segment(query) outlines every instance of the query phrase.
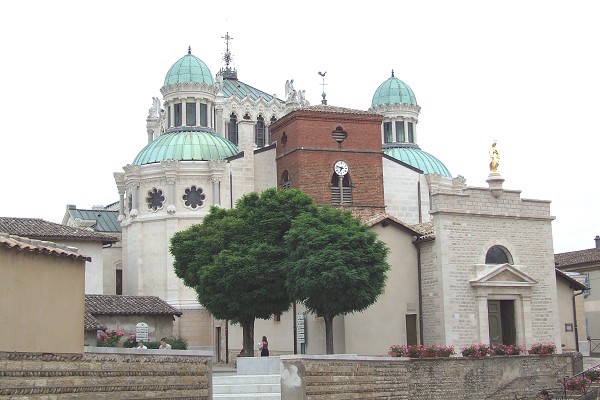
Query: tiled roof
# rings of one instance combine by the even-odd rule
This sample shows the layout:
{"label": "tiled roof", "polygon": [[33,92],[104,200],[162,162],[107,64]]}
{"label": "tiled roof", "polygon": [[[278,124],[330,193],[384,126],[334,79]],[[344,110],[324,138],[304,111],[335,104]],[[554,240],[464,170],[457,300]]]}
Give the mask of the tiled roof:
{"label": "tiled roof", "polygon": [[409,226],[414,230],[418,232],[422,235],[430,235],[434,234],[433,222],[425,222],[427,223],[422,223]]}
{"label": "tiled roof", "polygon": [[117,237],[84,229],[71,227],[35,218],[22,218],[0,217],[0,232],[7,232],[8,234],[37,239],[50,240],[55,240],[68,239],[73,240],[96,241],[109,243],[113,243],[118,241]]}
{"label": "tiled roof", "polygon": [[600,249],[594,248],[590,249],[576,251],[556,254],[555,255],[555,265],[559,268],[578,265],[585,264],[592,264],[596,263],[600,264]]}
{"label": "tiled roof", "polygon": [[113,295],[85,295],[85,310],[93,315],[160,315],[162,314],[179,316],[183,313],[156,296],[135,296]]}
{"label": "tiled roof", "polygon": [[91,227],[97,232],[116,233],[121,233],[121,227],[120,222],[118,222],[119,211],[108,210],[86,209],[81,209],[71,208],[66,210],[74,221],[78,219],[97,222]]}
{"label": "tiled roof", "polygon": [[416,234],[421,235],[421,231],[415,229],[415,225],[409,225],[394,217],[390,215],[386,214],[380,214],[364,222],[368,226],[373,226],[384,221],[384,220],[388,220],[409,230]]}
{"label": "tiled roof", "polygon": [[334,106],[319,104],[315,105],[304,107],[297,109],[300,111],[310,111],[319,112],[334,113],[349,114],[372,115],[380,115],[380,114],[368,111]]}
{"label": "tiled roof", "polygon": [[0,247],[10,248],[21,251],[28,251],[48,254],[56,256],[67,257],[78,259],[86,261],[91,261],[90,257],[77,253],[76,249],[66,246],[46,241],[36,240],[21,237],[0,232]]}
{"label": "tiled roof", "polygon": [[93,315],[86,311],[84,317],[84,330],[88,331],[99,330],[103,330],[107,328],[107,327],[101,324]]}
{"label": "tiled roof", "polygon": [[570,276],[559,270],[559,269],[555,268],[555,273],[557,278],[561,278],[568,282],[573,289],[578,290],[586,290],[590,289]]}

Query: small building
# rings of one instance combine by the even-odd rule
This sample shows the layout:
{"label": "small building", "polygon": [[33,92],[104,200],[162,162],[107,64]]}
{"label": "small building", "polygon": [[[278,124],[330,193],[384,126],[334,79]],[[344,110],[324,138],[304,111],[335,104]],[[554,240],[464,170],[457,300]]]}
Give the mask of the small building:
{"label": "small building", "polygon": [[46,241],[51,241],[55,243],[76,248],[82,253],[87,255],[89,259],[85,266],[85,293],[94,294],[103,294],[103,278],[104,272],[103,247],[116,243],[120,239],[113,235],[96,232],[86,229],[70,227],[36,218],[26,218],[0,217],[0,232],[5,232],[11,235]]}
{"label": "small building", "polygon": [[82,328],[84,324],[84,288],[85,262],[91,262],[90,257],[78,253],[77,249],[50,242],[36,240],[0,233],[0,292],[2,296],[0,303],[0,351],[15,352],[81,353],[83,351],[84,337]]}
{"label": "small building", "polygon": [[600,281],[600,236],[595,236],[595,247],[593,248],[576,251],[555,254],[555,260],[556,268],[563,272],[578,272],[584,275],[586,284],[589,288],[584,294],[585,322],[585,336],[594,339],[600,339],[600,286],[596,283]]}
{"label": "small building", "polygon": [[557,294],[558,298],[561,338],[563,351],[576,351],[581,352],[585,355],[589,355],[587,344],[585,329],[585,316],[583,295],[588,288],[583,282],[583,276],[578,273],[569,272],[565,274],[556,268]]}
{"label": "small building", "polygon": [[[130,334],[136,332],[136,325],[141,322],[148,324],[148,341],[157,341],[164,337],[173,337],[173,324],[176,316],[181,316],[182,312],[176,309],[158,297],[153,296],[85,295],[85,311],[97,321],[99,325],[114,330],[125,332],[124,340]],[[86,345],[96,346],[92,338],[87,336]]]}

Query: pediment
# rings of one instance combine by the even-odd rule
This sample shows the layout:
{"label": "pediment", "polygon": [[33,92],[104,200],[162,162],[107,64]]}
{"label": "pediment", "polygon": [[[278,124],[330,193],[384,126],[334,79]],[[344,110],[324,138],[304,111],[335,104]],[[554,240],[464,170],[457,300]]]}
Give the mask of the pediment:
{"label": "pediment", "polygon": [[470,280],[471,286],[511,287],[530,287],[536,284],[537,281],[524,272],[521,267],[508,264],[501,264],[497,265],[486,265],[481,268],[478,274],[477,278]]}

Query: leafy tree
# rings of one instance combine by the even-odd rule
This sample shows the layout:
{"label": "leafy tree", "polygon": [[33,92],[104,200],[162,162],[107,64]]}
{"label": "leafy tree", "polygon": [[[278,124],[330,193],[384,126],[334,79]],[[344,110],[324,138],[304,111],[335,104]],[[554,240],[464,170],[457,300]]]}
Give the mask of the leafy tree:
{"label": "leafy tree", "polygon": [[308,310],[324,318],[326,333],[326,346],[327,354],[333,354],[333,328],[332,323],[335,316],[364,310],[374,303],[383,291],[389,266],[386,261],[388,249],[367,226],[347,212],[324,205],[301,215],[293,221],[292,226],[285,237],[290,253],[288,260],[286,286],[293,299],[304,303]]}
{"label": "leafy tree", "polygon": [[269,189],[260,194],[250,193],[241,198],[234,209],[224,209],[212,207],[202,223],[175,234],[171,240],[170,250],[175,259],[174,266],[177,276],[197,292],[199,301],[218,319],[225,319],[240,323],[243,329],[243,355],[253,356],[254,340],[254,322],[256,318],[267,319],[273,314],[282,313],[289,308],[291,301],[285,287],[284,262],[287,256],[284,237],[295,217],[314,206],[312,198],[297,190],[291,189],[285,190]]}

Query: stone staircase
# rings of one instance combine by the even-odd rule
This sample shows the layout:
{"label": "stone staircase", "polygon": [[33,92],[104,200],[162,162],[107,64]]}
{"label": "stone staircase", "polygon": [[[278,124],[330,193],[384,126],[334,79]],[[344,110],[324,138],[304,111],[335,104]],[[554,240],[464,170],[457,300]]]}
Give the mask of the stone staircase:
{"label": "stone staircase", "polygon": [[224,367],[213,366],[212,375],[212,387],[213,399],[226,400],[230,400],[239,399],[248,400],[281,399],[280,372],[280,362],[279,357],[250,357],[250,358],[237,358],[237,369]]}

